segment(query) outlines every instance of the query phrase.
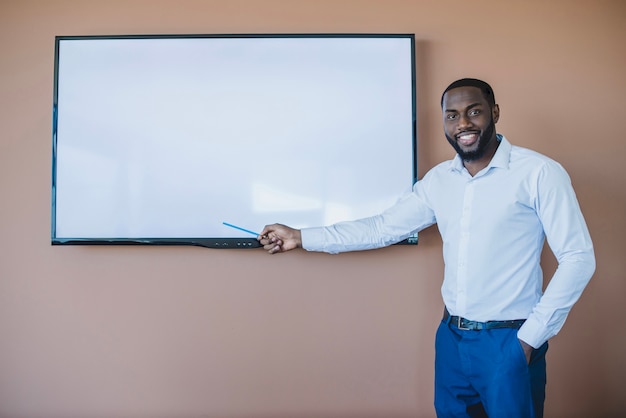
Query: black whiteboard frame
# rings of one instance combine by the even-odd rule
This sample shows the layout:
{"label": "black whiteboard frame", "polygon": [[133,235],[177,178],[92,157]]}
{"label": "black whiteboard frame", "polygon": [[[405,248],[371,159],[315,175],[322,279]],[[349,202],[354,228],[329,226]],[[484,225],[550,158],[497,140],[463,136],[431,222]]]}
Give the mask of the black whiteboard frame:
{"label": "black whiteboard frame", "polygon": [[[412,83],[411,87],[412,111],[412,184],[417,181],[417,123],[415,47],[415,34],[339,33],[302,33],[298,34],[174,34],[152,35],[97,35],[75,36],[55,36],[53,103],[52,128],[52,192],[51,245],[184,245],[199,246],[209,248],[256,248],[260,246],[256,238],[243,235],[238,237],[236,231],[231,238],[191,237],[163,238],[123,237],[104,237],[70,238],[57,236],[56,220],[57,208],[56,201],[57,179],[57,143],[59,55],[60,43],[65,40],[134,39],[232,38],[369,38],[406,38],[410,40],[411,50],[411,65]],[[397,244],[409,244],[414,245],[418,242],[417,233]]]}

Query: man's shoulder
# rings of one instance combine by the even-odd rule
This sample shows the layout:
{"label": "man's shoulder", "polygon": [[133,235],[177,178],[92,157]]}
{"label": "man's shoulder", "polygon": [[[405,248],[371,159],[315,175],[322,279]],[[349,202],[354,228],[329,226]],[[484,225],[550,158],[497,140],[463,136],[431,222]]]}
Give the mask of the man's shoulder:
{"label": "man's shoulder", "polygon": [[511,149],[509,168],[521,178],[530,178],[542,183],[547,182],[554,184],[564,184],[570,182],[569,175],[564,167],[558,162],[552,158],[540,152],[527,148],[519,146],[512,146]]}
{"label": "man's shoulder", "polygon": [[542,153],[529,148],[515,145],[511,145],[511,150],[510,159],[511,163],[520,163],[525,165],[527,164],[533,166],[546,166],[562,168],[560,163],[548,156]]}
{"label": "man's shoulder", "polygon": [[456,162],[456,157],[451,159],[440,162],[428,170],[424,177],[429,177],[445,175],[450,174],[454,169]]}
{"label": "man's shoulder", "polygon": [[525,158],[536,158],[542,160],[544,159],[551,160],[551,158],[544,154],[535,150],[521,146],[511,144],[511,154],[514,155]]}

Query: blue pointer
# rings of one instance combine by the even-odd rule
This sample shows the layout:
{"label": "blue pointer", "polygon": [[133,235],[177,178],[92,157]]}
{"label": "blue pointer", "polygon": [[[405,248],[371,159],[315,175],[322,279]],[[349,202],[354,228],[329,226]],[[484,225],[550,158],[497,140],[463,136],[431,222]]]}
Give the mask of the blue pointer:
{"label": "blue pointer", "polygon": [[243,231],[256,236],[259,236],[259,233],[246,229],[243,228],[226,222],[221,222],[224,223],[222,224],[227,226],[238,230]]}

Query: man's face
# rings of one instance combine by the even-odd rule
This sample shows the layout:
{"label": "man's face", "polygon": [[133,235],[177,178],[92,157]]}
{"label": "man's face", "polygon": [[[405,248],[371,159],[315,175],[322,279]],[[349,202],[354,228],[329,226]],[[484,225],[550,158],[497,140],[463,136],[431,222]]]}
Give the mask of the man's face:
{"label": "man's face", "polygon": [[456,88],[449,91],[444,95],[443,104],[444,131],[447,139],[464,161],[475,161],[481,159],[488,149],[496,146],[495,124],[499,117],[499,109],[496,104],[492,109],[479,88],[470,86]]}

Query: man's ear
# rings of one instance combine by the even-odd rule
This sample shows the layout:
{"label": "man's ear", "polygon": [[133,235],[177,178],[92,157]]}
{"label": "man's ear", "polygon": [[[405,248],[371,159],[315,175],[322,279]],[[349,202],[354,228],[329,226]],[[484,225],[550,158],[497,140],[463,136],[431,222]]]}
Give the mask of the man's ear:
{"label": "man's ear", "polygon": [[492,109],[492,116],[494,123],[497,123],[499,119],[500,110],[498,104],[495,104]]}

